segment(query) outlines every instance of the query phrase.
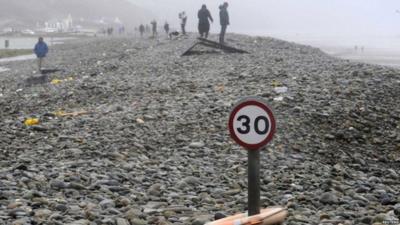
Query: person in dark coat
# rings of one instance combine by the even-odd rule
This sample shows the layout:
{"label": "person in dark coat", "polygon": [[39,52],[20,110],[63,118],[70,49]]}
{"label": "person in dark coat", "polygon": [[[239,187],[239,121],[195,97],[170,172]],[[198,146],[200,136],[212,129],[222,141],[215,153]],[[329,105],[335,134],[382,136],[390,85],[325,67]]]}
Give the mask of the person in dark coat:
{"label": "person in dark coat", "polygon": [[164,29],[167,35],[169,35],[169,32],[170,28],[168,22],[165,22],[164,27]]}
{"label": "person in dark coat", "polygon": [[139,27],[139,31],[142,38],[145,31],[145,27],[142,23]]}
{"label": "person in dark coat", "polygon": [[221,27],[220,38],[220,42],[222,45],[225,41],[225,37],[227,26],[230,25],[229,18],[229,14],[227,10],[228,6],[229,6],[227,2],[226,2],[218,8],[220,8],[220,21]]}
{"label": "person in dark coat", "polygon": [[46,56],[48,52],[48,47],[46,43],[44,42],[43,37],[39,37],[38,41],[34,48],[34,52],[36,55],[38,59],[38,69],[41,73],[42,70],[42,67],[44,59]]}
{"label": "person in dark coat", "polygon": [[199,9],[198,15],[199,23],[198,28],[200,36],[203,38],[203,37],[207,38],[209,33],[210,27],[210,23],[209,21],[213,22],[213,19],[210,13],[205,4],[204,4],[200,10]]}
{"label": "person in dark coat", "polygon": [[157,24],[156,20],[154,20],[151,22],[152,28],[153,37],[156,37],[157,35]]}
{"label": "person in dark coat", "polygon": [[181,20],[181,24],[182,34],[185,35],[186,35],[186,29],[187,17],[185,11],[184,11],[180,13],[179,14],[179,19]]}

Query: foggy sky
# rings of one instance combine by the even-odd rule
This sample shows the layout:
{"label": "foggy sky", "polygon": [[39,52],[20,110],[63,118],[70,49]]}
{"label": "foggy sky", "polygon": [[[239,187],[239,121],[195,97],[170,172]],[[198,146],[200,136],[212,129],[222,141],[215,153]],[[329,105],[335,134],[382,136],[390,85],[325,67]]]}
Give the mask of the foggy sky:
{"label": "foggy sky", "polygon": [[[263,35],[267,35],[277,33],[297,34],[340,35],[344,36],[353,35],[400,35],[400,14],[395,11],[400,8],[400,0],[227,0],[230,4],[229,10],[231,18],[230,32]],[[176,28],[179,24],[177,17],[178,12],[185,10],[189,16],[188,26],[189,30],[196,31],[197,27],[197,12],[202,4],[207,4],[215,20],[211,28],[211,32],[218,32],[219,28],[218,7],[224,1],[218,0],[129,0],[135,4],[146,8],[152,11],[157,19],[162,23],[167,20]]]}

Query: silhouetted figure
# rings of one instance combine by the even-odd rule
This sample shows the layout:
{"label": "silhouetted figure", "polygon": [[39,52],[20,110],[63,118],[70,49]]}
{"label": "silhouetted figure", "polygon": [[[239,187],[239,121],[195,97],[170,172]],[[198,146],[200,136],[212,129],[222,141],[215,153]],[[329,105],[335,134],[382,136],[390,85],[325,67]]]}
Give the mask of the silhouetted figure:
{"label": "silhouetted figure", "polygon": [[355,44],[354,49],[357,53],[358,49],[358,46],[356,45]]}
{"label": "silhouetted figure", "polygon": [[110,36],[113,34],[114,29],[111,27],[107,29],[107,33],[109,37]]}
{"label": "silhouetted figure", "polygon": [[34,52],[36,55],[38,59],[38,69],[41,73],[42,69],[42,66],[44,62],[44,58],[45,58],[48,52],[48,47],[46,43],[44,42],[43,37],[39,37],[38,42],[35,46],[34,48]]}
{"label": "silhouetted figure", "polygon": [[151,23],[152,27],[152,33],[153,37],[156,37],[157,35],[157,23],[154,19]]}
{"label": "silhouetted figure", "polygon": [[198,28],[200,36],[203,38],[203,37],[208,38],[208,36],[210,28],[210,23],[209,21],[213,22],[213,19],[210,13],[205,4],[204,4],[200,10],[199,9],[198,15],[199,23]]}
{"label": "silhouetted figure", "polygon": [[169,35],[169,32],[170,28],[168,22],[165,22],[164,27],[164,29],[167,35]]}
{"label": "silhouetted figure", "polygon": [[185,29],[187,21],[187,17],[185,11],[181,12],[179,15],[179,19],[181,20],[181,24],[182,34],[185,35],[186,35],[186,31]]}
{"label": "silhouetted figure", "polygon": [[225,37],[227,26],[230,25],[229,20],[229,14],[227,10],[228,6],[229,6],[227,2],[226,2],[218,8],[220,8],[220,21],[221,27],[220,38],[220,42],[222,45],[225,41]]}
{"label": "silhouetted figure", "polygon": [[142,23],[139,27],[140,36],[143,37],[143,35],[145,31],[145,27]]}

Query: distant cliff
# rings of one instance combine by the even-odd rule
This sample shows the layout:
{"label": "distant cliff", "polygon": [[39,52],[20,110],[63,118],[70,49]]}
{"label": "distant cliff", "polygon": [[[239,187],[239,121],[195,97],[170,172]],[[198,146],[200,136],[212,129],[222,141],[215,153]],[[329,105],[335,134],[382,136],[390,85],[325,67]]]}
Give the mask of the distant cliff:
{"label": "distant cliff", "polygon": [[73,18],[84,21],[95,21],[104,18],[109,19],[118,17],[125,25],[137,25],[138,23],[145,22],[150,18],[149,13],[137,6],[125,0],[11,0],[0,0],[0,28],[9,27],[26,28],[35,26],[37,23],[42,24],[46,21],[53,20],[59,20],[67,17],[70,13]]}

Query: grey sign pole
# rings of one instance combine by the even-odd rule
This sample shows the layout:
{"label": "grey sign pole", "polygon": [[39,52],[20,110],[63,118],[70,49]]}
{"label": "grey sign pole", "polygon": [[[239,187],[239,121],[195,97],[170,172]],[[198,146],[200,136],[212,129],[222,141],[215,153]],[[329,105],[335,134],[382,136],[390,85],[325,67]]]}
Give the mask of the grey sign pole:
{"label": "grey sign pole", "polygon": [[248,153],[248,212],[249,216],[256,215],[260,213],[260,150],[249,150]]}

